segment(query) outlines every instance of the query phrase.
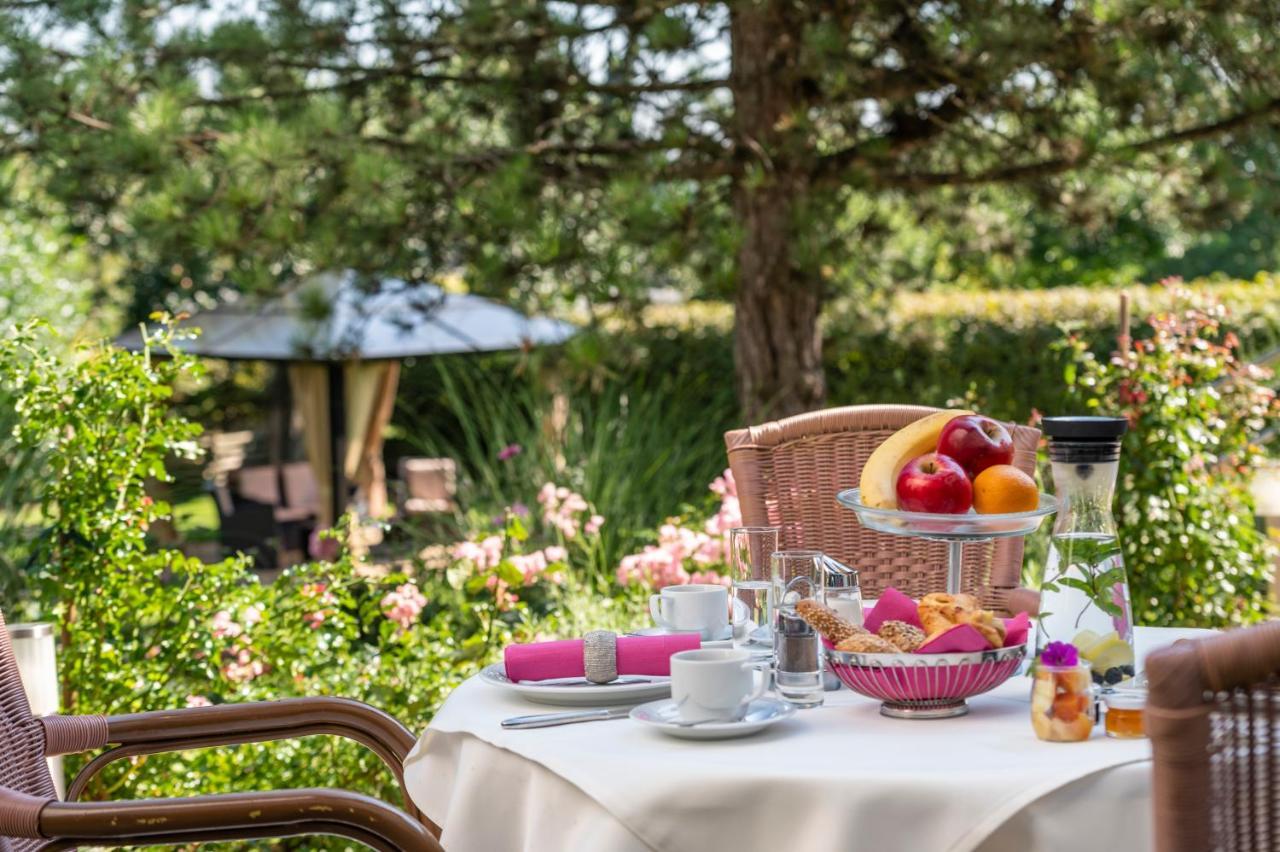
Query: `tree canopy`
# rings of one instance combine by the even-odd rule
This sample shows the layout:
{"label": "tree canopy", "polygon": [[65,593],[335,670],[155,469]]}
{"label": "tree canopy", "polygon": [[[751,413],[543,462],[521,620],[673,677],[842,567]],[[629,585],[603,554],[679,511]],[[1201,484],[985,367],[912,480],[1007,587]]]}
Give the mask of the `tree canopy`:
{"label": "tree canopy", "polygon": [[12,0],[0,4],[0,145],[39,175],[25,202],[66,213],[88,243],[121,256],[141,313],[173,294],[270,287],[309,270],[339,266],[424,278],[460,268],[473,288],[531,300],[629,301],[663,285],[735,299],[738,391],[749,418],[811,408],[823,399],[818,314],[832,291],[895,282],[880,253],[887,240],[926,217],[975,238],[969,250],[982,254],[982,227],[965,229],[966,217],[998,197],[1033,216],[1092,217],[1114,231],[1135,203],[1208,216],[1241,215],[1262,177],[1276,174],[1275,120],[1280,111],[1280,57],[1273,45],[1280,9],[1267,0],[1221,4],[1183,0],[949,2],[754,0],[714,3],[566,0],[266,0],[253,4],[136,0]]}

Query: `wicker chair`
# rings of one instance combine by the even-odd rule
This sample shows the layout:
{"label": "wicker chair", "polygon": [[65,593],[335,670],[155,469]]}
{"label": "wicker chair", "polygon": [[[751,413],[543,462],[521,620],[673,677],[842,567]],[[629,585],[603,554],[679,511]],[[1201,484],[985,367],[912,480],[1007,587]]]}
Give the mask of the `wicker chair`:
{"label": "wicker chair", "polygon": [[1207,852],[1211,850],[1261,852],[1280,850],[1280,622],[1276,621],[1196,641],[1185,640],[1152,653],[1146,661],[1149,690],[1146,719],[1154,760],[1153,795],[1156,849],[1160,852]]}
{"label": "wicker chair", "polygon": [[[335,789],[302,789],[197,796],[188,798],[135,801],[75,802],[94,774],[111,762],[141,755],[320,734],[338,735],[361,743],[384,760],[404,789],[402,762],[414,743],[413,735],[388,715],[358,702],[333,698],[308,698],[240,705],[223,705],[116,716],[31,716],[3,618],[0,613],[0,852],[72,849],[79,845],[116,847],[326,834],[345,837],[377,850],[440,850],[437,829],[419,813],[405,793],[404,812],[370,797]],[[108,746],[115,745],[90,762],[68,788],[67,801],[58,801],[45,758]]]}
{"label": "wicker chair", "polygon": [[[837,407],[725,433],[729,463],[736,481],[745,524],[779,526],[781,547],[818,549],[858,569],[864,594],[874,597],[890,586],[914,597],[944,589],[946,574],[946,544],[879,533],[864,528],[852,513],[834,500],[837,491],[858,485],[864,463],[876,447],[894,431],[938,409],[903,405]],[[1022,539],[1007,539],[995,543],[965,545],[961,589],[978,596],[987,607],[1006,612],[1038,611],[1038,594],[1019,587],[1023,547]],[[1040,431],[1007,423],[1016,446],[1015,465],[1033,474]]]}

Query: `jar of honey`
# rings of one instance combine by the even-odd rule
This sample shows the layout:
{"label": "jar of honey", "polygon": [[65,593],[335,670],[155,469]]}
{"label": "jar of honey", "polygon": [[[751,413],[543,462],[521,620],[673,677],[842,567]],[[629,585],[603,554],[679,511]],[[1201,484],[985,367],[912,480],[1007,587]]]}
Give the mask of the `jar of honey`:
{"label": "jar of honey", "polygon": [[1106,707],[1105,722],[1105,731],[1107,736],[1115,738],[1141,738],[1146,736],[1144,714],[1146,695],[1145,690],[1117,690],[1103,695]]}

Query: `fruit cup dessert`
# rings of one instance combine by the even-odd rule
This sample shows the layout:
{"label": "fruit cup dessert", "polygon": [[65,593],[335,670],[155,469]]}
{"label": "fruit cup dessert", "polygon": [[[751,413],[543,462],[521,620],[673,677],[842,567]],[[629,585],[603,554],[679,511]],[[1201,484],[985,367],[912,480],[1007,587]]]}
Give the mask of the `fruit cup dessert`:
{"label": "fruit cup dessert", "polygon": [[925,513],[962,514],[973,510],[983,515],[1032,511],[1039,506],[1039,494],[1033,479],[1013,465],[1014,445],[1008,430],[996,420],[965,411],[951,410],[929,415],[900,429],[881,444],[865,463],[860,482],[861,501],[867,506]]}
{"label": "fruit cup dessert", "polygon": [[1051,642],[1045,647],[1035,667],[1031,698],[1031,718],[1033,730],[1039,739],[1051,742],[1078,742],[1090,738],[1095,723],[1093,690],[1090,665],[1081,663],[1077,649],[1069,643]]}

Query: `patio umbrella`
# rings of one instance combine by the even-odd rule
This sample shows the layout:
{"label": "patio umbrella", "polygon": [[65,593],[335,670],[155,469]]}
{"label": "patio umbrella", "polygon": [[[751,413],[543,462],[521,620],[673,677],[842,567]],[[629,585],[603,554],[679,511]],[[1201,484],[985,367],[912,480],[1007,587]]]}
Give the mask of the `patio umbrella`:
{"label": "patio umbrella", "polygon": [[[377,515],[385,501],[385,475],[381,461],[382,434],[391,416],[398,380],[400,359],[450,353],[498,351],[561,343],[576,333],[573,324],[545,317],[528,317],[510,307],[473,295],[448,293],[432,284],[411,284],[398,279],[369,280],[349,271],[317,275],[280,297],[264,302],[235,301],[193,315],[186,325],[202,332],[197,338],[178,342],[179,347],[193,354],[220,359],[275,361],[287,365],[290,386],[303,423],[305,449],[321,494],[321,525],[329,525],[345,509],[345,482],[356,482],[372,514]],[[135,351],[142,347],[141,331],[134,329],[117,337],[116,344]]]}

